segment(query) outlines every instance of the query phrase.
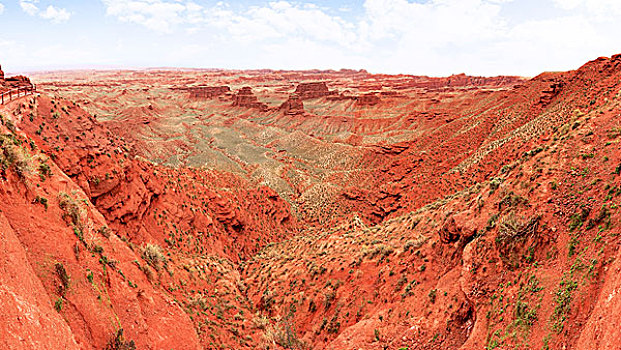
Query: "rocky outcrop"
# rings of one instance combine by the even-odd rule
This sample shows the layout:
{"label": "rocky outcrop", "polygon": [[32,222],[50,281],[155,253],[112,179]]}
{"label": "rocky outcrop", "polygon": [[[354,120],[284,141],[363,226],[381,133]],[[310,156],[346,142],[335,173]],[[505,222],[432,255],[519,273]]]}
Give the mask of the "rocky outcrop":
{"label": "rocky outcrop", "polygon": [[402,76],[398,84],[392,84],[394,90],[406,90],[412,88],[434,90],[450,90],[466,88],[503,88],[512,87],[517,84],[524,82],[524,78],[513,76],[502,76],[490,77],[470,76],[463,74],[452,75],[448,77],[409,76]]}
{"label": "rocky outcrop", "polygon": [[521,81],[522,79],[518,77],[504,76],[491,77],[487,77],[469,76],[463,73],[460,74],[452,75],[446,78],[441,78],[446,86],[455,87],[482,86],[497,87],[501,86],[505,86],[517,83]]}
{"label": "rocky outcrop", "polygon": [[329,90],[325,82],[321,81],[322,82],[308,82],[300,83],[297,87],[295,93],[303,100],[325,97],[330,96],[337,93]]}
{"label": "rocky outcrop", "polygon": [[280,110],[284,112],[287,115],[299,115],[305,113],[304,107],[302,99],[295,93],[290,95],[288,99],[280,106]]}
{"label": "rocky outcrop", "polygon": [[21,75],[9,77],[6,77],[0,65],[0,88],[7,89],[12,89],[20,87],[32,85],[31,81],[28,77]]}
{"label": "rocky outcrop", "polygon": [[565,84],[563,81],[556,79],[551,79],[547,88],[542,91],[540,96],[539,103],[542,106],[547,106],[561,91]]}
{"label": "rocky outcrop", "polygon": [[233,104],[234,108],[235,107],[256,108],[264,111],[268,109],[267,105],[259,101],[252,91],[251,87],[244,87],[240,89],[234,97]]}
{"label": "rocky outcrop", "polygon": [[29,78],[25,76],[21,75],[17,76],[16,76],[5,78],[5,84],[9,87],[13,88],[30,85],[32,84]]}
{"label": "rocky outcrop", "polygon": [[211,99],[227,94],[231,92],[230,86],[194,86],[196,87],[191,87],[184,89],[189,92],[191,98],[202,99]]}
{"label": "rocky outcrop", "polygon": [[381,100],[379,96],[375,93],[367,93],[362,95],[361,95],[356,98],[357,104],[357,105],[362,106],[373,106],[378,104]]}

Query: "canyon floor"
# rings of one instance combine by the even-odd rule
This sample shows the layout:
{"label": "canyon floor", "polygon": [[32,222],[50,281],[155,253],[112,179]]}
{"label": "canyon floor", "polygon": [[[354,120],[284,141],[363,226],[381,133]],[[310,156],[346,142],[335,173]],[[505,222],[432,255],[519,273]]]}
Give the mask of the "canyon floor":
{"label": "canyon floor", "polygon": [[[544,73],[534,78],[450,76],[445,78],[372,74],[365,71],[249,71],[172,69],[44,72],[29,75],[39,92],[0,105],[0,349],[618,349],[621,342],[621,214],[621,55],[591,61],[574,71]],[[0,93],[28,79],[1,80]]]}

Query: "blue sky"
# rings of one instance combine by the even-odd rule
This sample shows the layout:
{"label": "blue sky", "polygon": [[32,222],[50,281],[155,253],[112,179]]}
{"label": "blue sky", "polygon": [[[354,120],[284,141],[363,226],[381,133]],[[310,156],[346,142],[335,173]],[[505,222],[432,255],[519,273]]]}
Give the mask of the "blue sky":
{"label": "blue sky", "polygon": [[621,0],[430,0],[284,1],[128,0],[0,0],[0,63],[6,72],[78,68],[125,68],[158,67],[314,69],[363,68],[376,73],[403,73],[433,75],[448,75],[462,72],[479,75],[510,74],[532,76],[544,71],[573,69],[590,59],[621,53]]}

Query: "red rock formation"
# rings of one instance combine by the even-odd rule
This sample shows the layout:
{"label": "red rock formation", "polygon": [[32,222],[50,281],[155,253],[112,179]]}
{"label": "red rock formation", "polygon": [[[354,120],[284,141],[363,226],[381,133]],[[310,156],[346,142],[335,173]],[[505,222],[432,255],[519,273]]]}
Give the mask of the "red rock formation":
{"label": "red rock formation", "polygon": [[379,96],[375,93],[369,93],[358,96],[357,96],[356,100],[358,105],[361,106],[373,106],[378,104],[381,100]]}
{"label": "red rock formation", "polygon": [[240,89],[234,97],[233,104],[234,107],[254,108],[262,110],[267,110],[267,105],[259,101],[257,97],[253,93],[251,87],[244,87]]}
{"label": "red rock formation", "polygon": [[227,94],[231,92],[230,86],[195,86],[183,89],[190,93],[190,97],[200,99],[210,99],[221,96]]}
{"label": "red rock formation", "polygon": [[295,93],[294,93],[289,96],[289,98],[278,108],[288,115],[299,115],[305,113],[303,102],[301,98]]}
{"label": "red rock formation", "polygon": [[29,78],[24,76],[20,76],[6,77],[0,66],[0,92],[26,86],[31,86],[32,84]]}
{"label": "red rock formation", "polygon": [[325,97],[335,94],[335,92],[329,90],[325,81],[319,82],[304,82],[299,84],[296,89],[295,93],[303,100]]}
{"label": "red rock formation", "polygon": [[521,81],[521,78],[517,77],[502,76],[494,77],[482,77],[468,76],[463,73],[455,75],[452,75],[445,79],[443,83],[447,86],[454,87],[481,86],[486,86],[490,87],[503,86],[514,84]]}
{"label": "red rock formation", "polygon": [[29,78],[25,76],[18,76],[6,77],[4,80],[4,86],[9,89],[11,89],[32,85],[32,84]]}
{"label": "red rock formation", "polygon": [[550,80],[549,85],[546,89],[542,90],[541,95],[539,101],[540,105],[545,106],[549,104],[552,100],[555,97],[559,94],[565,84],[564,82],[554,78]]}

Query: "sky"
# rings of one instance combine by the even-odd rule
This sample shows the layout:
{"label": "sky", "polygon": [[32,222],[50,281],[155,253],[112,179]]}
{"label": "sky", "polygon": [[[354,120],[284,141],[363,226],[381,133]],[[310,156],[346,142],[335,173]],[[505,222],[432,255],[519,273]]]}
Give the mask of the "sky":
{"label": "sky", "polygon": [[573,69],[594,58],[621,53],[621,0],[341,0],[277,1],[143,0],[0,0],[0,63],[7,73],[63,69],[172,67],[249,69],[260,68],[283,69],[365,69],[374,73],[398,73],[437,76],[464,73],[475,75],[511,75],[534,76],[544,71],[561,71]]}

